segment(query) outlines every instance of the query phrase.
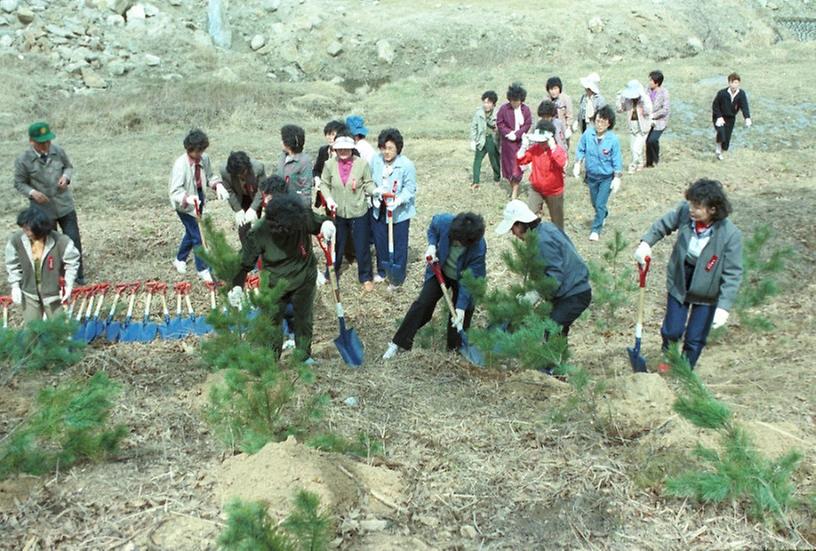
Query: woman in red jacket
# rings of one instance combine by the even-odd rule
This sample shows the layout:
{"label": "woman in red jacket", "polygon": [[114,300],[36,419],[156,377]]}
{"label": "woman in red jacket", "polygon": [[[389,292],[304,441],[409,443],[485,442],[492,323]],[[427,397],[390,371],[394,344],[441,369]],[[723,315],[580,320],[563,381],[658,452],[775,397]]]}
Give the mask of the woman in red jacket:
{"label": "woman in red jacket", "polygon": [[530,176],[531,189],[527,199],[527,203],[531,211],[538,214],[541,209],[543,203],[546,203],[552,223],[564,230],[564,170],[567,160],[567,152],[563,147],[556,144],[555,137],[555,127],[551,121],[539,121],[533,134],[524,135],[522,146],[517,155],[518,165],[524,165],[532,163],[532,172]]}

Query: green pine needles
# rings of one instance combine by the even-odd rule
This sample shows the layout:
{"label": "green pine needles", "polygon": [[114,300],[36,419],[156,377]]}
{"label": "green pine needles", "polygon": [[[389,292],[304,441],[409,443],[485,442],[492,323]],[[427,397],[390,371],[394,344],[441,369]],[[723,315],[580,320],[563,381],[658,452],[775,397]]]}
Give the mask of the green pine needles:
{"label": "green pine needles", "polygon": [[68,320],[61,314],[52,318],[28,322],[22,328],[0,330],[0,364],[5,372],[0,378],[0,382],[5,383],[18,372],[22,370],[36,371],[41,370],[56,370],[63,369],[76,363],[81,359],[86,344],[71,337],[79,326],[75,320]]}
{"label": "green pine needles", "polygon": [[777,278],[785,269],[785,260],[791,253],[790,247],[773,248],[770,242],[774,235],[768,224],[757,227],[749,240],[745,241],[743,251],[743,280],[735,305],[735,309],[739,317],[740,324],[750,329],[767,331],[774,328],[772,321],[758,314],[753,314],[750,310],[766,303],[772,297],[779,293]]}
{"label": "green pine needles", "polygon": [[681,497],[689,497],[704,503],[719,503],[729,501],[747,503],[748,514],[753,518],[769,520],[783,526],[787,525],[786,514],[791,503],[794,489],[791,478],[802,457],[798,451],[791,451],[777,459],[771,460],[761,455],[745,430],[734,423],[731,412],[727,406],[714,398],[680,352],[678,345],[673,345],[668,352],[668,360],[671,367],[670,374],[681,384],[681,393],[674,405],[674,410],[697,427],[719,431],[722,451],[703,447],[699,443],[694,453],[707,467],[701,471],[690,471],[666,480],[667,493]]}
{"label": "green pine needles", "polygon": [[592,285],[592,298],[593,306],[592,311],[596,319],[596,325],[601,329],[608,329],[615,326],[618,319],[617,313],[621,306],[631,303],[633,295],[637,288],[637,279],[632,268],[624,264],[623,260],[629,260],[628,250],[629,244],[623,237],[619,230],[615,230],[614,238],[606,242],[606,250],[602,255],[603,263],[589,262],[590,278]]}
{"label": "green pine needles", "polygon": [[268,505],[261,501],[247,502],[236,499],[227,505],[227,526],[218,539],[218,547],[225,551],[322,551],[329,548],[331,525],[330,518],[319,510],[319,497],[315,494],[302,490],[296,494],[294,512],[279,526],[274,525],[268,514]]}
{"label": "green pine needles", "polygon": [[41,390],[37,398],[37,410],[14,431],[0,449],[0,480],[18,472],[40,475],[58,468],[63,469],[83,460],[99,461],[115,453],[121,440],[128,433],[124,425],[109,426],[109,418],[114,399],[120,390],[120,386],[108,378],[106,374],[99,372],[85,382],[67,382],[54,389]]}

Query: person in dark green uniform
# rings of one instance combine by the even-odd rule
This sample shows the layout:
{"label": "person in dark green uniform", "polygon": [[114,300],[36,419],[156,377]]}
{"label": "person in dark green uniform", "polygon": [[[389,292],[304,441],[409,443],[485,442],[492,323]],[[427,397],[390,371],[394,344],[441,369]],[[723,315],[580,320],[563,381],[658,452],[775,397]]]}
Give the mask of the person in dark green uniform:
{"label": "person in dark green uniform", "polygon": [[[242,248],[241,268],[233,280],[233,287],[228,295],[230,304],[236,308],[241,304],[246,276],[255,266],[260,256],[263,268],[269,275],[269,284],[272,288],[284,279],[287,283],[272,323],[281,324],[287,304],[292,303],[294,311],[294,332],[296,336],[296,347],[306,353],[311,364],[311,344],[313,329],[313,306],[316,288],[317,261],[312,251],[311,236],[321,234],[327,242],[333,242],[335,235],[335,225],[324,216],[311,211],[295,193],[275,194],[267,205],[264,219],[257,222],[249,232]],[[282,333],[277,331],[271,347],[279,357],[282,347]]]}

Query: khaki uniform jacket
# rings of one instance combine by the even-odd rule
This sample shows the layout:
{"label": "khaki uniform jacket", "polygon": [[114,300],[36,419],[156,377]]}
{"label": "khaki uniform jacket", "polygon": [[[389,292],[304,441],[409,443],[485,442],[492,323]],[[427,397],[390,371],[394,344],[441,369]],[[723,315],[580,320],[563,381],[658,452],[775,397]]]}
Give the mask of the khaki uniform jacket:
{"label": "khaki uniform jacket", "polygon": [[40,157],[31,147],[16,158],[15,165],[15,188],[22,194],[30,198],[31,190],[36,190],[46,195],[50,200],[44,204],[36,204],[53,219],[60,218],[74,211],[75,207],[72,195],[69,187],[64,190],[60,190],[57,185],[63,175],[70,181],[73,175],[73,166],[65,152],[60,146],[52,143],[46,161],[42,161]]}
{"label": "khaki uniform jacket", "polygon": [[[220,167],[220,175],[222,183],[229,193],[228,203],[234,212],[242,210],[242,203],[244,196],[244,191],[243,187],[238,179],[234,182],[232,176],[227,170],[226,163]],[[266,179],[265,168],[262,162],[250,159],[252,170],[255,176],[257,190],[252,200],[251,208],[257,212],[261,207],[263,196],[261,189],[261,183]]]}
{"label": "khaki uniform jacket", "polygon": [[325,162],[321,178],[321,191],[327,200],[332,199],[337,205],[337,216],[344,218],[356,218],[364,215],[368,212],[369,204],[368,198],[373,195],[375,187],[373,182],[369,165],[361,158],[352,157],[353,161],[352,168],[347,183],[343,185],[339,172],[338,160],[335,156]]}
{"label": "khaki uniform jacket", "polygon": [[[177,211],[194,215],[196,210],[192,204],[183,205],[186,197],[197,197],[196,184],[194,180],[195,172],[195,166],[189,163],[189,158],[186,153],[175,160],[169,182],[169,193],[170,203]],[[213,173],[211,162],[209,157],[206,153],[201,156],[202,187],[209,186],[214,189],[217,183],[221,182],[220,176]]]}
{"label": "khaki uniform jacket", "polygon": [[73,287],[79,267],[80,253],[68,236],[53,231],[47,236],[41,261],[40,286],[38,290],[30,239],[20,230],[11,234],[6,244],[5,259],[9,285],[18,284],[27,300],[39,302],[41,296],[43,304],[49,304],[59,300],[59,276],[65,275],[66,287]]}
{"label": "khaki uniform jacket", "polygon": [[495,107],[488,115],[481,106],[475,112],[471,123],[470,134],[470,140],[476,144],[476,149],[480,151],[484,148],[488,131],[491,132],[495,144],[498,145],[499,142],[497,133],[496,116],[497,109]]}
{"label": "khaki uniform jacket", "polygon": [[288,189],[299,196],[303,202],[307,207],[311,207],[313,182],[312,169],[312,164],[308,155],[303,152],[292,156],[288,156],[283,152],[276,169],[275,173],[286,181]]}

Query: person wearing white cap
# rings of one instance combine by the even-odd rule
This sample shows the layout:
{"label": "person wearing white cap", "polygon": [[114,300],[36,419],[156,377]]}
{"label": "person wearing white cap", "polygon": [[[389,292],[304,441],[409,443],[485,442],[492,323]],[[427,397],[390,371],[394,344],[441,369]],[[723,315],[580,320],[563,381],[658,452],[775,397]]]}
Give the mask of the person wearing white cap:
{"label": "person wearing white cap", "polygon": [[629,167],[629,173],[633,173],[643,168],[645,163],[644,154],[645,142],[648,134],[651,129],[651,119],[652,105],[651,100],[644,87],[636,80],[630,80],[624,89],[620,91],[617,103],[617,111],[624,114],[624,120],[628,121],[630,136],[630,149],[632,157]]}
{"label": "person wearing white cap", "polygon": [[[554,278],[559,286],[549,299],[553,306],[549,317],[561,326],[561,333],[566,339],[572,324],[590,304],[592,296],[588,268],[569,238],[564,232],[552,223],[544,222],[533,213],[525,203],[519,200],[512,200],[505,207],[503,217],[495,231],[498,236],[510,232],[518,239],[524,239],[529,231],[535,231],[540,255],[547,262],[546,275]],[[532,291],[521,298],[530,303],[536,303],[542,298]]]}
{"label": "person wearing white cap", "polygon": [[585,91],[579,100],[579,105],[577,117],[573,122],[573,131],[583,134],[591,123],[593,119],[595,112],[607,103],[600,91],[600,76],[593,72],[586,76],[581,78],[580,82]]}

